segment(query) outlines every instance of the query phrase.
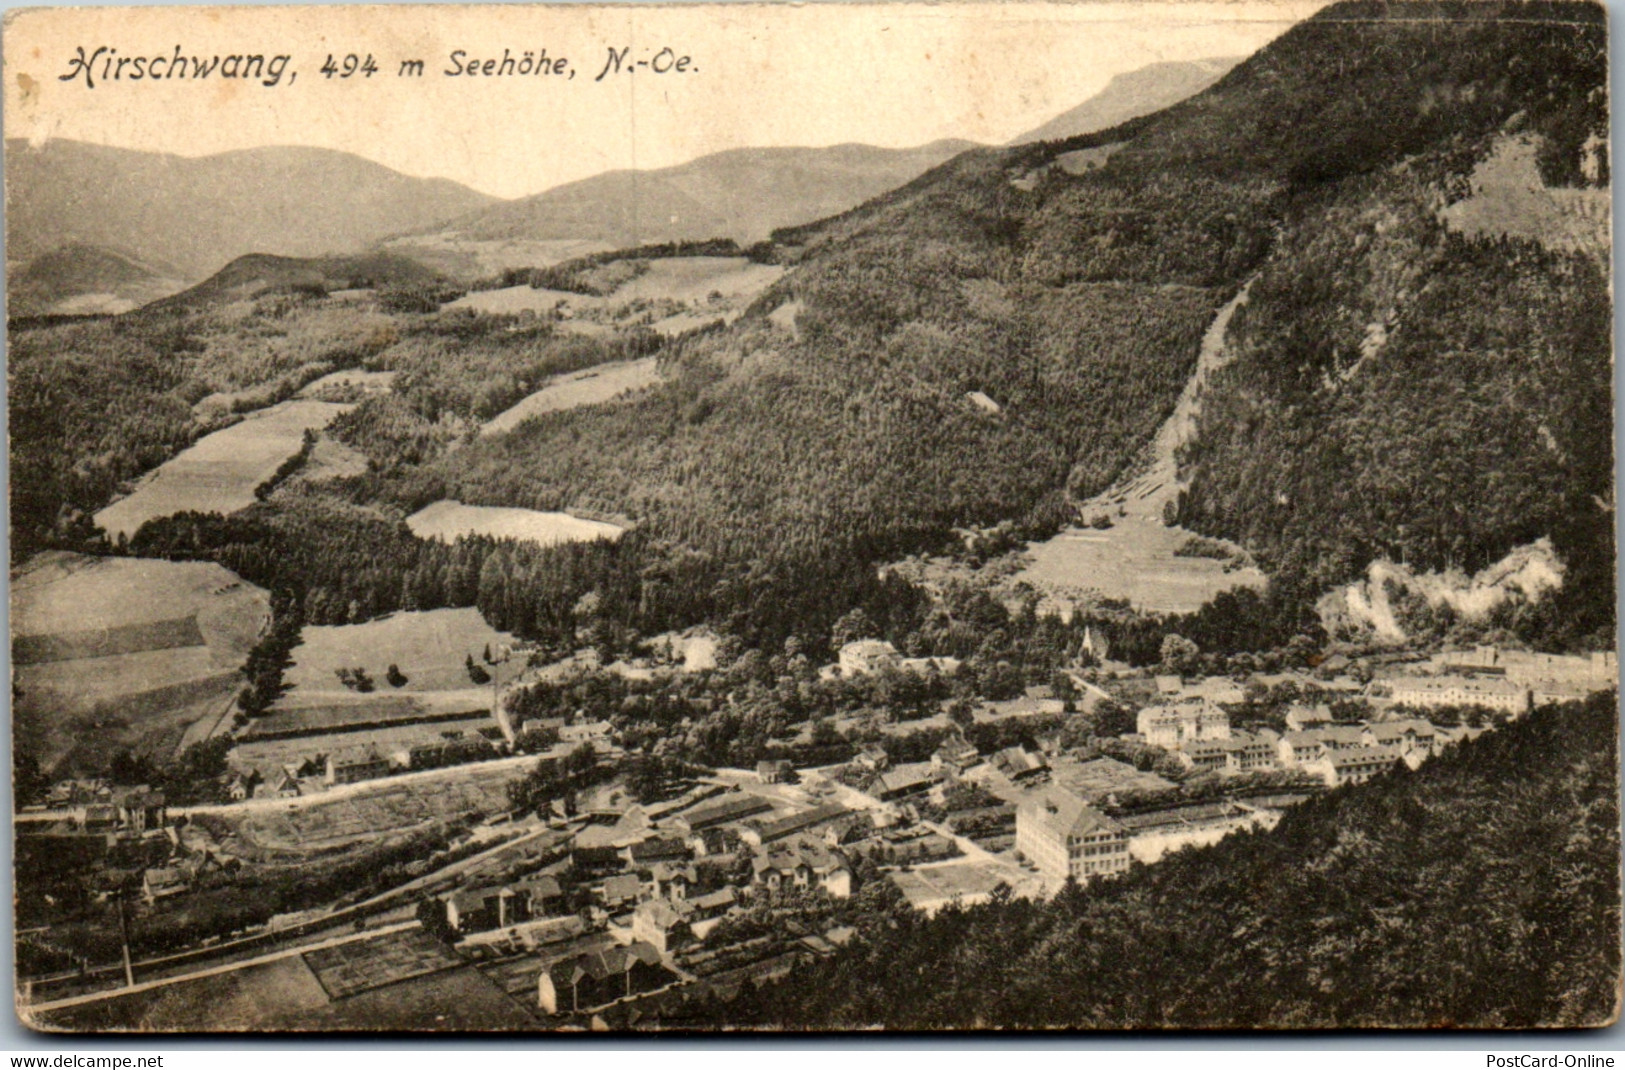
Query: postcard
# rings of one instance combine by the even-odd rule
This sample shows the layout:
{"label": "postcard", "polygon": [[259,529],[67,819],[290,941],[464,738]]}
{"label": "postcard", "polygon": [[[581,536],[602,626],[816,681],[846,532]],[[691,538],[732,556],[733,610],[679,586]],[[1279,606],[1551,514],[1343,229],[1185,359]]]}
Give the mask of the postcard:
{"label": "postcard", "polygon": [[1606,10],[1593,2],[968,2],[935,3],[40,8],[11,12],[3,32],[16,1014],[50,1033],[1317,1029],[1598,1027],[1619,1014],[1621,932],[1610,157]]}

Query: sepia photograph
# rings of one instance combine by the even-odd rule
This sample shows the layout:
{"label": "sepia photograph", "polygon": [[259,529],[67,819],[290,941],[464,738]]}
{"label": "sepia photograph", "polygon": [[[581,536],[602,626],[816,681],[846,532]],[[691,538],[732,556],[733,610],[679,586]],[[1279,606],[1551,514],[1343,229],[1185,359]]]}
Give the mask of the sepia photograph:
{"label": "sepia photograph", "polygon": [[1622,934],[1608,9],[1590,0],[961,0],[957,2],[47,7],[9,10],[0,37],[3,102],[15,1017],[35,1034],[719,1034],[1601,1029],[1620,1015]]}

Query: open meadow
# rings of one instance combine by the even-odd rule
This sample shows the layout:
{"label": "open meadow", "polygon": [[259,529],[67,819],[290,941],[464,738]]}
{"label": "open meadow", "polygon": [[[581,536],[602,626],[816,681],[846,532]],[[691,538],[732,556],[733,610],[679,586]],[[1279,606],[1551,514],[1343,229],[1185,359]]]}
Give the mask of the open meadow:
{"label": "open meadow", "polygon": [[409,516],[406,523],[418,538],[452,542],[466,534],[533,542],[542,545],[619,538],[624,529],[614,524],[585,519],[561,512],[546,512],[528,509],[466,505],[454,500],[436,502]]}
{"label": "open meadow", "polygon": [[449,309],[466,309],[493,314],[557,313],[564,329],[575,331],[588,325],[644,323],[657,332],[671,337],[716,321],[731,323],[741,315],[755,297],[785,274],[783,266],[754,263],[747,258],[694,256],[611,262],[587,273],[588,280],[636,264],[632,277],[611,281],[602,293],[585,293],[520,285],[469,293],[445,306]]}
{"label": "open meadow", "polygon": [[284,402],[252,414],[238,423],[208,435],[143,478],[132,493],[95,513],[95,522],[112,538],[133,536],[146,521],[187,511],[231,514],[254,503],[256,488],[274,475],[281,464],[301,448],[304,431],[323,428],[337,415],[351,406],[311,400]]}
{"label": "open meadow", "polygon": [[[336,692],[335,702],[359,702],[427,692],[456,691],[476,687],[465,666],[468,656],[481,666],[487,648],[494,655],[516,641],[512,635],[489,627],[475,608],[449,608],[420,612],[401,612],[360,624],[332,626],[306,626],[292,654],[294,665],[285,673],[284,682],[292,686],[277,708],[311,705],[316,696]],[[375,691],[364,694],[346,688],[337,675],[339,669],[363,668],[374,681]],[[406,680],[397,688],[386,679],[389,665],[396,665]]]}
{"label": "open meadow", "polygon": [[546,386],[490,420],[482,428],[481,434],[502,433],[535,416],[608,401],[625,392],[650,387],[661,380],[656,358],[652,358],[606,364],[557,377]]}
{"label": "open meadow", "polygon": [[15,688],[14,721],[19,740],[49,769],[70,756],[89,764],[123,746],[166,759],[194,724],[204,718],[217,719],[235,695],[241,663],[270,615],[267,593],[216,564],[47,553],[30,560],[13,578],[11,602]]}

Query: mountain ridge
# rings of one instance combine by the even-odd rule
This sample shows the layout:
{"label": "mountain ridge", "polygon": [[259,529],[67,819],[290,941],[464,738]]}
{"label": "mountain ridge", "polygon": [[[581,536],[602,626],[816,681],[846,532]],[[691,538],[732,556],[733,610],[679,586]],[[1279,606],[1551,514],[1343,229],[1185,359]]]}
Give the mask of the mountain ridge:
{"label": "mountain ridge", "polygon": [[1168,61],[1156,63],[1114,76],[1101,91],[1087,100],[1008,142],[1012,146],[1069,138],[1115,127],[1127,121],[1157,112],[1206,89],[1243,61],[1244,57],[1216,57],[1192,61]]}
{"label": "mountain ridge", "polygon": [[431,224],[494,203],[497,199],[445,179],[416,179],[349,152],[305,146],[266,146],[193,158],[56,138],[36,147],[19,138],[5,141],[8,262],[21,265],[68,244],[102,246],[146,262],[169,264],[187,281],[202,279],[238,256],[253,253],[302,257],[362,251],[389,234]]}
{"label": "mountain ridge", "polygon": [[468,214],[418,234],[440,231],[472,240],[600,240],[621,248],[650,243],[728,237],[747,245],[764,238],[775,228],[834,214],[906,181],[975,144],[963,140],[946,139],[909,149],[890,149],[853,143],[824,147],[750,147],[722,150],[670,167],[647,170],[622,169],[606,172]]}

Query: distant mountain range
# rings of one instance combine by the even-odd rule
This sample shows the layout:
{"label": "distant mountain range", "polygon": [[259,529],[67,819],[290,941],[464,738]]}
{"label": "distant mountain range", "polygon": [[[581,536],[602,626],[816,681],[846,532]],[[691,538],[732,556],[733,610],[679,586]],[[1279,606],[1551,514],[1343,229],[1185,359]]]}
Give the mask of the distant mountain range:
{"label": "distant mountain range", "polygon": [[[151,267],[151,276],[184,283],[201,279],[248,252],[303,257],[363,250],[387,235],[423,227],[491,205],[496,199],[448,180],[413,178],[346,152],[304,147],[270,147],[192,158],[54,139],[38,147],[16,138],[5,143],[8,273],[15,284],[47,253],[58,259],[34,273],[41,278],[100,284],[110,273],[119,280],[112,304],[135,299],[152,285],[110,267],[117,260]],[[46,290],[35,286],[25,304],[51,306],[97,290]]]}
{"label": "distant mountain range", "polygon": [[681,165],[649,171],[613,171],[476,211],[437,230],[471,241],[591,239],[622,248],[645,243],[727,237],[747,244],[764,239],[776,228],[807,223],[843,211],[905,183],[975,145],[969,141],[945,140],[912,149],[887,149],[853,143],[823,148],[747,148],[714,153]]}
{"label": "distant mountain range", "polygon": [[[246,256],[318,258],[360,253],[380,246],[441,271],[469,277],[490,273],[492,258],[552,261],[588,249],[727,236],[748,245],[781,228],[799,226],[839,214],[907,183],[977,144],[949,139],[906,150],[849,144],[818,148],[746,148],[718,152],[677,166],[645,171],[615,170],[512,201],[499,200],[445,179],[415,179],[353,154],[325,149],[277,146],[192,158],[55,139],[37,147],[15,138],[6,142],[8,310],[11,315],[119,312],[168,296]],[[1016,143],[1073,136],[1145,115],[1203,90],[1236,64],[1233,59],[1157,64],[1113,79],[1100,94],[1018,139]],[[255,273],[272,261],[253,260]]]}
{"label": "distant mountain range", "polygon": [[1157,63],[1114,77],[1101,92],[1090,99],[1011,141],[1012,145],[1069,138],[1111,128],[1127,121],[1154,113],[1205,90],[1241,62],[1241,56],[1191,61]]}

